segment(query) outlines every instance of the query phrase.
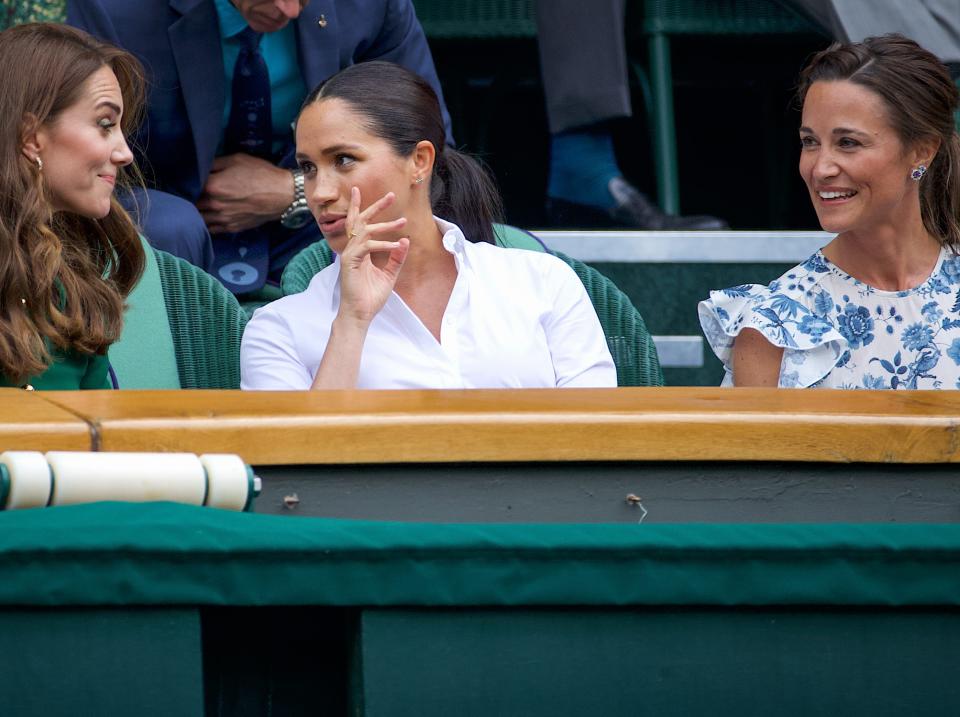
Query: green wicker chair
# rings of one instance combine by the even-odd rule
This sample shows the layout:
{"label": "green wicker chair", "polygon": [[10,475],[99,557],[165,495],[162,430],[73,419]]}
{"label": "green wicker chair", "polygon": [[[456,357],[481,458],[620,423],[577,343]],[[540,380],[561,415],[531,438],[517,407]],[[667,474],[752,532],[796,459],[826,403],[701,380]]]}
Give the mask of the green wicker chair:
{"label": "green wicker chair", "polygon": [[645,325],[643,318],[627,296],[609,279],[593,267],[559,252],[552,252],[573,269],[583,283],[598,316],[617,369],[618,386],[664,386],[664,380],[655,345]]}
{"label": "green wicker chair", "polygon": [[323,239],[306,247],[292,258],[284,268],[281,278],[281,290],[284,296],[301,292],[305,290],[314,276],[321,270],[333,262],[333,253],[326,241]]}
{"label": "green wicker chair", "polygon": [[175,350],[181,388],[238,389],[240,385],[240,365],[239,360],[240,342],[247,317],[234,296],[212,276],[183,260],[159,250],[155,250],[161,278],[161,284]]}
{"label": "green wicker chair", "polygon": [[798,11],[777,0],[636,0],[642,7],[642,30],[648,41],[650,78],[639,63],[631,63],[644,91],[652,134],[659,203],[665,212],[675,215],[679,210],[679,184],[677,162],[670,41],[670,36],[727,36],[734,38],[763,35],[824,35],[822,29]]}
{"label": "green wicker chair", "polygon": [[533,0],[413,0],[418,17],[428,38],[435,39],[523,38],[537,36]]}
{"label": "green wicker chair", "polygon": [[[626,295],[596,269],[563,254],[553,253],[572,267],[584,285],[598,315],[616,366],[619,386],[662,386],[664,381],[655,346],[640,314]],[[334,255],[324,239],[305,248],[291,260],[284,271],[281,281],[281,289],[285,295],[304,291],[315,274],[330,264]],[[497,225],[494,232],[499,246],[537,251],[545,251],[541,244],[529,234],[514,227]]]}

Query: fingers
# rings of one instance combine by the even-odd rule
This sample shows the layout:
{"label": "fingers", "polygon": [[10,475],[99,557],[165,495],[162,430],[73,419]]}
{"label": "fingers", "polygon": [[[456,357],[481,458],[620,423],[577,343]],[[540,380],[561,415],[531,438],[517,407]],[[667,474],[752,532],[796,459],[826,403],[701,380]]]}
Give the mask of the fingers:
{"label": "fingers", "polygon": [[378,235],[396,233],[407,223],[405,217],[388,222],[366,226],[361,234],[350,236],[342,254],[346,256],[354,256],[361,259],[368,254],[385,251],[390,251],[396,247],[398,239],[377,239],[372,237]]}
{"label": "fingers", "polygon": [[265,164],[270,167],[275,166],[266,160],[243,153],[233,153],[235,154],[222,155],[213,159],[211,167],[212,172],[222,171],[235,165],[240,165],[256,163]]}
{"label": "fingers", "polygon": [[391,250],[387,263],[384,267],[384,271],[388,273],[395,281],[400,272],[409,250],[410,243],[409,238],[404,237],[393,243],[397,246]]}
{"label": "fingers", "polygon": [[406,224],[407,220],[404,216],[388,222],[369,224],[364,227],[365,234],[371,235],[380,234],[393,231],[398,231]]}
{"label": "fingers", "polygon": [[345,225],[348,235],[351,240],[359,234],[360,227],[357,226],[358,220],[360,201],[360,192],[358,187],[355,186],[351,188],[350,201],[346,217]]}
{"label": "fingers", "polygon": [[393,241],[379,240],[368,240],[364,242],[361,247],[363,254],[371,254],[381,252],[392,252],[401,246],[401,242],[405,242],[408,247],[410,241],[405,237],[401,239]]}
{"label": "fingers", "polygon": [[211,166],[211,172],[221,171],[234,163],[234,155],[222,155],[224,156],[215,157]]}
{"label": "fingers", "polygon": [[[371,204],[358,215],[361,220],[366,221],[373,217],[374,215],[394,202],[396,196],[393,192],[389,192]],[[359,189],[355,188],[357,192],[357,196],[358,200],[357,205],[359,209]]]}
{"label": "fingers", "polygon": [[355,186],[351,188],[351,196],[345,223],[348,235],[348,243],[353,242],[366,235],[398,230],[405,224],[406,219],[402,217],[391,221],[372,224],[368,224],[369,220],[381,211],[392,204],[397,197],[393,192],[389,192],[361,211],[361,196],[359,188]]}

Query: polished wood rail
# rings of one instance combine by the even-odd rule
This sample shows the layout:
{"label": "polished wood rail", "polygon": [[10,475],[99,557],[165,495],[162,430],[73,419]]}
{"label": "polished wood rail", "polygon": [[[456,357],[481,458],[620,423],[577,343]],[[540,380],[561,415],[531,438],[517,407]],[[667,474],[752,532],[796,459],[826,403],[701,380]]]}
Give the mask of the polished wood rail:
{"label": "polished wood rail", "polygon": [[0,388],[0,450],[31,450],[36,451],[59,450],[90,450],[90,431],[88,422],[65,409],[39,398],[35,392],[12,388]]}
{"label": "polished wood rail", "polygon": [[650,388],[542,390],[269,392],[209,391],[164,391],[2,392],[4,422],[0,435],[3,449],[37,445],[36,435],[58,438],[44,447],[75,447],[82,420],[89,426],[89,447],[95,450],[233,452],[256,465],[314,463],[318,464],[549,461],[785,461],[941,463],[960,461],[960,392],[809,391],[672,387]]}

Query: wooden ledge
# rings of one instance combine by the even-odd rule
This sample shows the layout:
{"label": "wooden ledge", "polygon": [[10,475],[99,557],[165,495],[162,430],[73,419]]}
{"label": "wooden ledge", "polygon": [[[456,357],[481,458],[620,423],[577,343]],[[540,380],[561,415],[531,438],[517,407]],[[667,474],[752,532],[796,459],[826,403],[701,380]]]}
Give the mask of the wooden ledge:
{"label": "wooden ledge", "polygon": [[91,440],[89,426],[85,420],[58,406],[39,398],[39,393],[15,388],[0,388],[0,452],[8,450],[28,450],[37,451],[60,450],[75,450],[86,451],[91,449]]}
{"label": "wooden ledge", "polygon": [[212,391],[142,391],[48,392],[42,399],[91,423],[100,450],[235,452],[253,464],[646,460],[715,461],[800,461],[936,463],[960,461],[960,392],[806,391],[675,387],[658,388],[547,390],[266,392]]}

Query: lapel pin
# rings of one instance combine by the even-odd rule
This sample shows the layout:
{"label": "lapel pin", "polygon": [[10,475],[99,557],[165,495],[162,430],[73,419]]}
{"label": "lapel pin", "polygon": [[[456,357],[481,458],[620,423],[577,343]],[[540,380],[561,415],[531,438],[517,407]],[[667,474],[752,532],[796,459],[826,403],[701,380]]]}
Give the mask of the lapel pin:
{"label": "lapel pin", "polygon": [[318,20],[318,26],[321,28],[325,28],[328,24],[328,22],[324,14],[321,14]]}

